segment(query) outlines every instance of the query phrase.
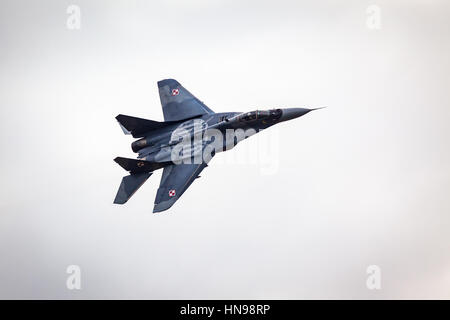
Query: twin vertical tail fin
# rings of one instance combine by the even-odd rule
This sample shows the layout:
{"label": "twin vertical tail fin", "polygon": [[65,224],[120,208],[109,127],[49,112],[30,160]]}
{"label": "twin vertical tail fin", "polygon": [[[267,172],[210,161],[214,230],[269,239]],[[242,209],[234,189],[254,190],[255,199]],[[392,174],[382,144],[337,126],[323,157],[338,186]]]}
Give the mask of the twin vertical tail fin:
{"label": "twin vertical tail fin", "polygon": [[164,167],[168,164],[164,162],[152,162],[143,160],[126,158],[121,157],[117,157],[113,160],[117,163],[123,168],[133,174],[151,172]]}
{"label": "twin vertical tail fin", "polygon": [[135,138],[143,137],[148,132],[164,128],[173,124],[175,122],[171,121],[161,122],[139,118],[125,115],[119,114],[116,118],[125,134],[131,134]]}

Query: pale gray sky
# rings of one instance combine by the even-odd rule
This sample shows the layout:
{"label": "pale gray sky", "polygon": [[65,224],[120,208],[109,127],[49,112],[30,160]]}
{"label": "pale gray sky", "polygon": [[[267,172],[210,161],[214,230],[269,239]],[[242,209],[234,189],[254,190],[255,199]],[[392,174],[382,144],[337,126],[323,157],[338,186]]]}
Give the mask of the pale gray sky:
{"label": "pale gray sky", "polygon": [[[450,107],[449,84],[450,29],[448,1],[208,1],[204,0],[136,1],[5,1],[0,3],[0,73],[1,133],[0,298],[125,298],[182,299],[359,298],[450,298]],[[156,81],[169,77],[175,78],[216,112],[294,106],[329,107],[266,131],[238,145],[230,154],[246,153],[258,139],[258,148],[273,148],[272,135],[276,137],[275,159],[278,168],[274,174],[262,174],[258,164],[237,164],[215,159],[170,211],[156,215],[151,213],[161,173],[155,173],[124,207],[112,203],[124,171],[111,160],[117,156],[133,157],[130,137],[123,135],[114,117],[120,113],[162,121]],[[76,264],[82,269],[82,290],[70,292],[66,287],[66,266]],[[366,267],[377,264],[382,270],[382,289],[373,291],[366,289]],[[81,7],[81,30],[68,30],[66,9],[71,3]],[[381,10],[381,28],[373,31],[366,26],[368,5],[377,5]]]}

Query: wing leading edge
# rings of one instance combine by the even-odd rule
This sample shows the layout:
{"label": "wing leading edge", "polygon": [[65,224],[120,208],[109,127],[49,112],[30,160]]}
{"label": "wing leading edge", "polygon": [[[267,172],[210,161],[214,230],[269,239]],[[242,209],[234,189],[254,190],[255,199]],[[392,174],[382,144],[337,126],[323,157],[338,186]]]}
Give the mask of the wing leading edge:
{"label": "wing leading edge", "polygon": [[158,82],[159,93],[165,121],[175,121],[192,118],[200,115],[215,113],[193,95],[177,81],[173,79],[166,79]]}

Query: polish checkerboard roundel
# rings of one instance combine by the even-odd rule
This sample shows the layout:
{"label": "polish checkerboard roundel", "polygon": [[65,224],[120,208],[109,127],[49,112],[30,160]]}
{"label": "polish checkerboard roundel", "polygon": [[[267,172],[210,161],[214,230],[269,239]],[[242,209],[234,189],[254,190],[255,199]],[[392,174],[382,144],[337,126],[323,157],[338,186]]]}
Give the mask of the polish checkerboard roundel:
{"label": "polish checkerboard roundel", "polygon": [[171,197],[172,197],[176,195],[176,191],[173,189],[169,190],[169,194],[168,192],[170,198]]}
{"label": "polish checkerboard roundel", "polygon": [[175,96],[179,94],[179,89],[172,89],[171,93],[173,97],[174,96]]}

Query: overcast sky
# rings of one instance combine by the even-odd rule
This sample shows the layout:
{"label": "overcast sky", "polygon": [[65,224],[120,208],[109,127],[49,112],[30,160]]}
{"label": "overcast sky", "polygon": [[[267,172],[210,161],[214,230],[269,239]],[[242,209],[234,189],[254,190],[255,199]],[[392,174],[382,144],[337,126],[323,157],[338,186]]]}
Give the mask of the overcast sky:
{"label": "overcast sky", "polygon": [[[133,1],[2,1],[0,5],[0,86],[1,146],[0,171],[0,298],[100,298],[201,299],[420,298],[450,298],[450,63],[450,6],[448,1],[412,0],[406,1],[211,1],[207,0]],[[114,205],[113,199],[125,171],[112,161],[116,156],[133,157],[130,136],[124,136],[114,117],[120,113],[163,121],[156,81],[174,77],[215,112],[240,111],[278,107],[329,107],[269,129],[245,141],[227,153],[217,155],[178,202],[167,212],[151,214],[161,172],[156,172],[125,206]],[[66,289],[66,267],[77,264],[81,269],[82,290]],[[381,290],[369,290],[366,286],[368,265],[381,267]],[[81,9],[80,30],[67,28],[68,5],[75,4]],[[256,145],[259,153],[255,161],[234,161],[231,157],[250,154]]]}

